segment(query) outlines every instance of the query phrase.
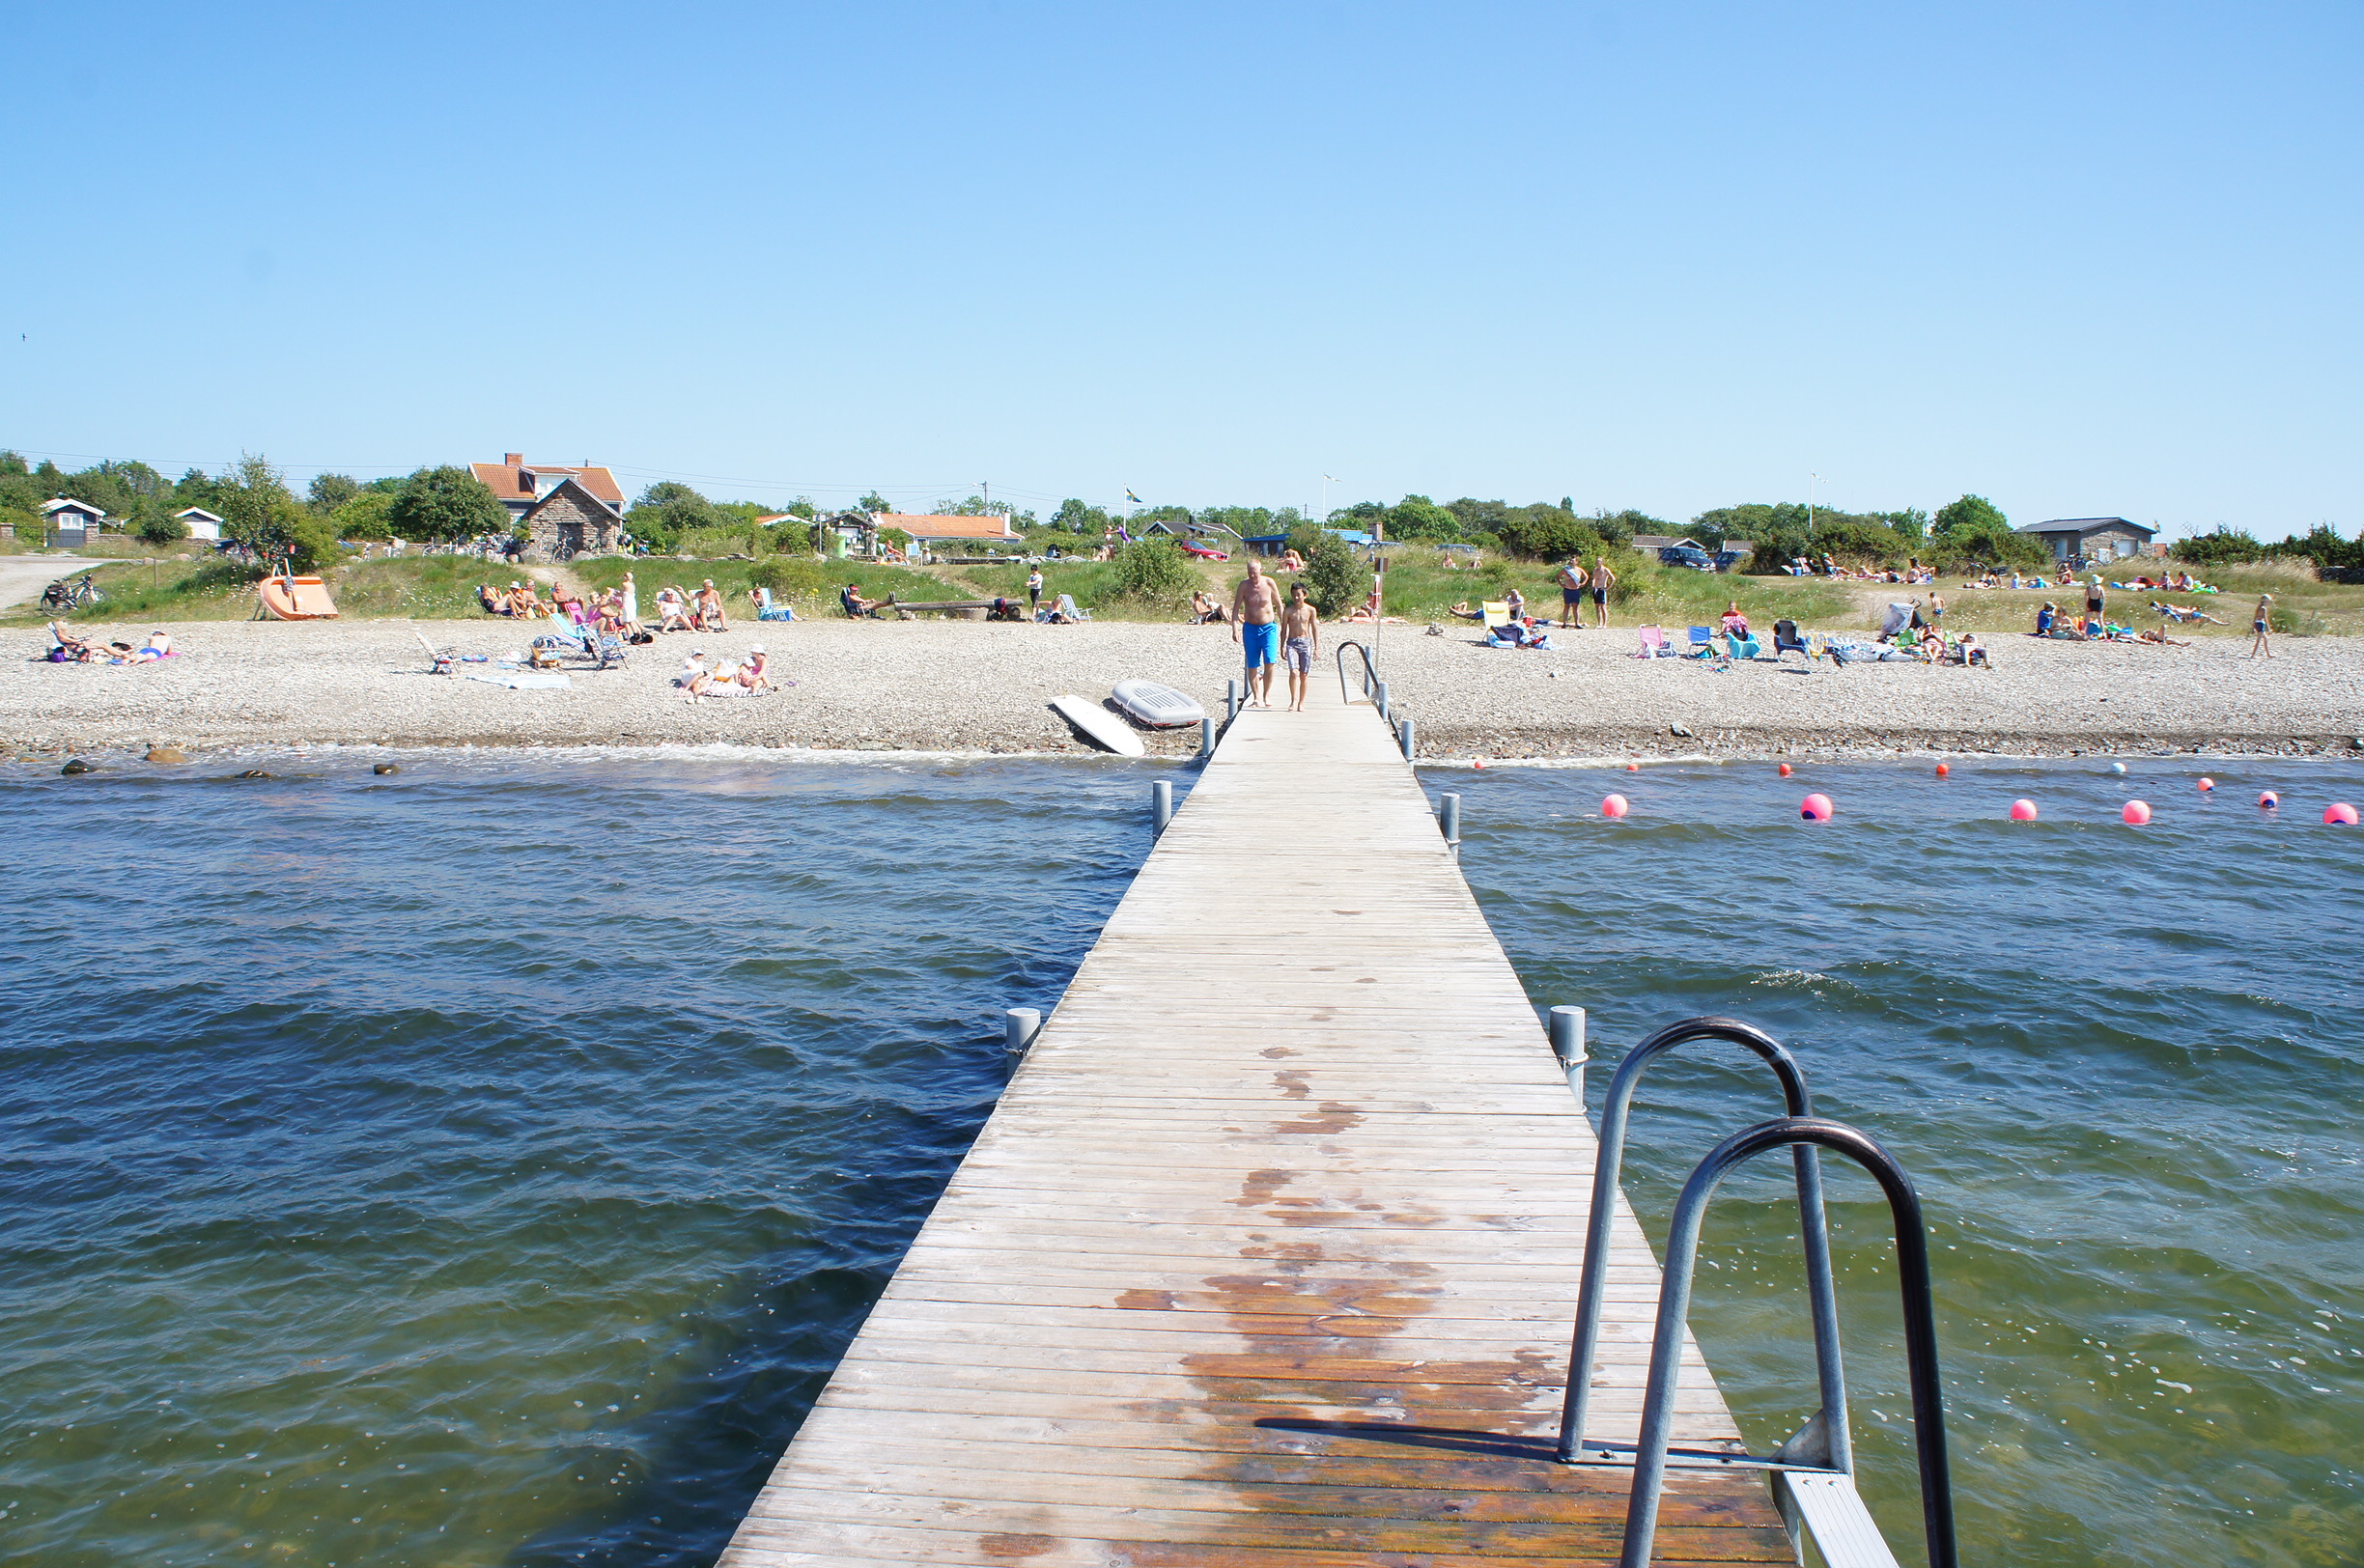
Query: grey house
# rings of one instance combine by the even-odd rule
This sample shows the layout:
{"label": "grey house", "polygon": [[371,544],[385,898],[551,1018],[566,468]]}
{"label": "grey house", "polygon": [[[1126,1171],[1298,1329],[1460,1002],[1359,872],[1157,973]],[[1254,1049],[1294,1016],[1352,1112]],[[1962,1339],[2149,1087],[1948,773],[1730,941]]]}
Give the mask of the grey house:
{"label": "grey house", "polygon": [[99,534],[107,517],[101,508],[72,498],[61,497],[43,504],[41,509],[45,530],[53,546],[80,547]]}
{"label": "grey house", "polygon": [[2055,561],[2113,559],[2140,554],[2158,530],[2120,518],[2099,518],[2054,519],[2021,526],[2014,531],[2040,539],[2047,546]]}

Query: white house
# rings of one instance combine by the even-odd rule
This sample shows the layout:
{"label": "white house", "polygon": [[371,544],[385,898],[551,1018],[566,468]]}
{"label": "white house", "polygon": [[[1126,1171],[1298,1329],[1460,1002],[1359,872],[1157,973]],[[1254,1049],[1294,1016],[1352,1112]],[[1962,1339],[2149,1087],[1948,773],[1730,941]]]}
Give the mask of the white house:
{"label": "white house", "polygon": [[41,509],[45,533],[53,546],[75,547],[83,546],[101,531],[107,516],[102,509],[70,497],[62,497],[43,504]]}
{"label": "white house", "polygon": [[222,537],[223,518],[201,508],[192,507],[176,514],[175,518],[186,527],[188,539],[217,544]]}

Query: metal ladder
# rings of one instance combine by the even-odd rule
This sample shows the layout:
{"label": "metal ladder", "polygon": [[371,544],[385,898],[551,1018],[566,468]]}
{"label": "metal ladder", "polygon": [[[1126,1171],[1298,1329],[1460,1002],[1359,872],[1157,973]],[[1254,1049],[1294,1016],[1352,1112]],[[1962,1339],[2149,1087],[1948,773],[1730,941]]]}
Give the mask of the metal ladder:
{"label": "metal ladder", "polygon": [[[1808,1533],[1831,1568],[1898,1568],[1856,1489],[1818,1156],[1820,1147],[1843,1154],[1870,1171],[1888,1198],[1896,1234],[1928,1550],[1930,1568],[1956,1568],[1956,1557],[1926,1234],[1918,1195],[1903,1169],[1874,1140],[1852,1127],[1814,1116],[1805,1078],[1794,1057],[1765,1032],[1739,1020],[1705,1016],[1662,1028],[1629,1051],[1612,1080],[1604,1106],[1558,1458],[1571,1464],[1632,1464],[1634,1471],[1620,1568],[1648,1568],[1665,1470],[1676,1457],[1687,1466],[1763,1468],[1793,1541]],[[1793,1154],[1821,1406],[1797,1433],[1768,1456],[1671,1448],[1669,1437],[1701,1227],[1714,1190],[1731,1167],[1783,1145]],[[1651,1060],[1694,1039],[1742,1045],[1766,1062],[1780,1083],[1788,1115],[1743,1130],[1717,1145],[1687,1179],[1671,1222],[1640,1435],[1629,1461],[1611,1457],[1626,1447],[1583,1438],[1607,1277],[1608,1254],[1631,1100]]]}

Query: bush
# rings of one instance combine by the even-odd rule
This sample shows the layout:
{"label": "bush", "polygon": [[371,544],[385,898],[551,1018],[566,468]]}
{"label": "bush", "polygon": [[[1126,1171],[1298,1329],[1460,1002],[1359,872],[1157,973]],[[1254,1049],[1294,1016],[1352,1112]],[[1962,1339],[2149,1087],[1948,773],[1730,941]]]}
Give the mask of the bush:
{"label": "bush", "polygon": [[402,484],[384,514],[384,522],[394,535],[408,541],[423,543],[459,543],[486,535],[508,537],[512,528],[511,517],[496,495],[465,467],[450,465],[414,470]]}
{"label": "bush", "polygon": [[1185,598],[1200,581],[1178,548],[1167,538],[1140,539],[1123,546],[1112,555],[1119,597],[1149,604],[1171,604]]}
{"label": "bush", "polygon": [[1339,617],[1364,600],[1365,594],[1359,566],[1350,547],[1328,528],[1307,525],[1292,531],[1287,538],[1288,546],[1297,550],[1308,564],[1302,578],[1318,612],[1325,617]]}
{"label": "bush", "polygon": [[808,551],[799,554],[774,554],[754,563],[747,573],[750,585],[770,589],[775,597],[815,598],[827,596],[835,589],[823,563],[813,560]]}
{"label": "bush", "polygon": [[147,544],[161,546],[188,538],[187,524],[178,518],[164,512],[152,512],[141,518],[133,531],[136,538]]}
{"label": "bush", "polygon": [[2268,548],[2245,530],[2231,530],[2220,525],[2214,532],[2178,542],[2171,546],[2173,555],[2183,562],[2200,566],[2238,565],[2264,561],[2267,556]]}

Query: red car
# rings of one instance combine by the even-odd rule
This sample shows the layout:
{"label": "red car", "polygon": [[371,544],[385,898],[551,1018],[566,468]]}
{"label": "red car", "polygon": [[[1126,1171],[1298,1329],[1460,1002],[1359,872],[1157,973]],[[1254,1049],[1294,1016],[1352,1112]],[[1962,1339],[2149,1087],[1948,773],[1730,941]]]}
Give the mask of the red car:
{"label": "red car", "polygon": [[1187,541],[1181,546],[1184,551],[1197,557],[1220,562],[1227,561],[1229,557],[1227,553],[1195,541]]}

